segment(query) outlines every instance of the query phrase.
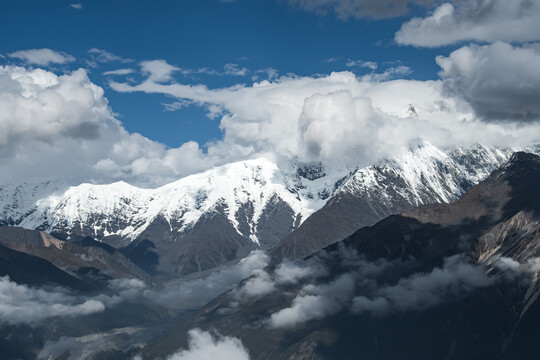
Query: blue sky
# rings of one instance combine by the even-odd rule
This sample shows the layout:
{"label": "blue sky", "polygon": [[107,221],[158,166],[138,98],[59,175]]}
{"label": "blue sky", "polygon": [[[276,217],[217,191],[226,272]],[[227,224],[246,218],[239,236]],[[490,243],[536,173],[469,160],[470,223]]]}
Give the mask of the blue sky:
{"label": "blue sky", "polygon": [[[220,138],[219,122],[207,118],[203,109],[193,106],[172,112],[164,110],[162,103],[169,100],[160,95],[124,94],[111,91],[103,72],[120,68],[137,68],[137,61],[163,59],[178,67],[195,69],[204,68],[222,71],[225,64],[235,64],[250,71],[244,76],[198,74],[177,79],[186,83],[203,83],[212,88],[252,82],[251,78],[258,69],[273,68],[280,74],[293,73],[302,76],[348,70],[361,74],[371,71],[368,67],[346,67],[348,60],[361,60],[379,63],[379,72],[399,62],[411,68],[412,72],[408,77],[421,80],[437,78],[438,67],[434,60],[436,55],[449,53],[449,49],[428,49],[396,45],[393,38],[402,23],[413,15],[425,13],[425,9],[412,7],[411,12],[401,17],[380,20],[366,19],[341,20],[332,15],[320,16],[289,5],[284,1],[267,0],[224,2],[217,0],[175,1],[85,1],[81,2],[57,1],[50,2],[21,0],[4,2],[0,18],[0,32],[13,35],[3,37],[0,52],[4,53],[33,48],[48,48],[69,53],[78,59],[65,67],[71,69],[81,66],[89,70],[91,80],[105,88],[110,104],[128,130],[141,133],[150,138],[175,147],[189,140],[195,140],[202,144],[214,138]],[[94,69],[84,62],[89,58],[88,51],[93,48],[102,49],[125,59],[133,59],[132,63],[111,62],[98,64]],[[68,6],[81,3],[81,9]]]}
{"label": "blue sky", "polygon": [[152,187],[229,162],[262,156],[277,160],[316,161],[343,166],[361,167],[400,153],[419,138],[439,147],[467,146],[479,141],[489,145],[520,147],[540,141],[540,17],[540,0],[307,0],[65,1],[3,1],[0,21],[0,182],[39,181],[48,177],[100,183],[122,180],[141,186]]}

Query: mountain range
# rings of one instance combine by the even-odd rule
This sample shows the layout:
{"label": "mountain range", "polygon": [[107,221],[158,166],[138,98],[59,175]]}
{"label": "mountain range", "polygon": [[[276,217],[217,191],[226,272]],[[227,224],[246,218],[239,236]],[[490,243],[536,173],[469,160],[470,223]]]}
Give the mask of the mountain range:
{"label": "mountain range", "polygon": [[253,249],[270,250],[274,259],[303,257],[347,236],[360,227],[370,225],[386,217],[424,204],[453,201],[509,158],[513,150],[478,145],[473,147],[440,149],[421,141],[412,145],[404,154],[361,169],[352,167],[337,168],[325,164],[290,162],[279,164],[263,158],[233,163],[181,179],[176,182],[154,189],[141,189],[122,182],[105,185],[84,184],[68,187],[57,182],[34,184],[11,184],[0,186],[0,224],[44,231],[62,240],[90,237],[119,249],[136,264],[148,273],[170,278],[211,269],[243,258]]}
{"label": "mountain range", "polygon": [[537,186],[540,175],[539,145],[513,155],[513,149],[480,146],[440,149],[419,141],[398,156],[364,168],[329,166],[321,163],[275,162],[262,158],[224,165],[155,189],[141,189],[122,182],[106,185],[83,184],[70,187],[55,181],[33,184],[0,185],[0,280],[5,306],[0,306],[0,350],[10,359],[42,358],[164,358],[203,339],[234,344],[234,348],[252,359],[342,359],[362,357],[369,359],[404,358],[475,358],[516,359],[532,353],[530,341],[539,335],[534,325],[538,319],[539,197]]}
{"label": "mountain range", "polygon": [[540,157],[527,153],[516,153],[501,167],[455,202],[425,205],[397,215],[390,216],[372,226],[364,227],[345,239],[324,249],[305,259],[270,266],[214,300],[193,315],[179,323],[144,349],[142,358],[149,359],[167,356],[185,347],[205,330],[241,341],[243,351],[254,359],[519,359],[535,357],[540,309],[538,280],[540,248]]}

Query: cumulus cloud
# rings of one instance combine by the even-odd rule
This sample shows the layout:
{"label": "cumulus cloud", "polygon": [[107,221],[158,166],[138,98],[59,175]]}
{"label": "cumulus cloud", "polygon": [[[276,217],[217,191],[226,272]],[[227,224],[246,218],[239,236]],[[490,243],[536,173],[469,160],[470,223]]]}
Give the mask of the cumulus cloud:
{"label": "cumulus cloud", "polygon": [[358,145],[358,138],[365,135],[372,129],[378,129],[377,123],[383,121],[374,111],[371,100],[367,98],[356,98],[348,91],[338,91],[330,94],[317,94],[305,99],[302,113],[299,118],[299,130],[301,138],[301,148],[304,152],[303,157],[312,160],[338,158],[345,158],[350,156],[351,150],[365,153],[371,150]]}
{"label": "cumulus cloud", "polygon": [[274,272],[275,282],[280,285],[295,285],[306,279],[314,279],[328,275],[328,271],[324,265],[315,256],[306,260],[299,260],[301,259],[294,260],[284,259],[276,268]]}
{"label": "cumulus cloud", "polygon": [[[139,186],[154,187],[218,165],[260,156],[308,161],[314,160],[361,167],[400,153],[420,137],[436,146],[465,145],[479,141],[473,134],[481,132],[486,145],[524,146],[536,140],[540,132],[537,124],[505,125],[478,121],[473,108],[476,104],[462,94],[457,95],[450,91],[452,68],[444,66],[445,81],[388,80],[405,74],[411,70],[405,67],[358,77],[349,71],[309,77],[283,76],[246,85],[212,89],[200,84],[183,84],[175,80],[174,75],[182,70],[160,59],[141,63],[141,69],[146,78],[138,84],[110,81],[111,86],[115,91],[156,93],[175,98],[164,107],[171,112],[185,106],[198,106],[206,108],[208,116],[218,119],[224,138],[203,145],[190,141],[176,148],[170,148],[136,133],[129,133],[115,117],[101,88],[92,83],[83,69],[60,76],[41,69],[31,70],[11,66],[1,67],[0,104],[3,110],[0,116],[0,146],[4,146],[0,156],[0,168],[10,170],[0,172],[0,182],[42,179],[56,177],[95,182],[126,181]],[[415,110],[414,117],[409,110],[412,106]]]}
{"label": "cumulus cloud", "polygon": [[239,301],[245,301],[258,298],[268,294],[275,290],[275,286],[274,282],[266,271],[262,270],[257,270],[252,277],[245,281],[241,286],[234,290],[233,295],[234,298]]}
{"label": "cumulus cloud", "polygon": [[341,310],[347,302],[352,296],[354,289],[354,277],[350,274],[343,274],[336,279],[329,283],[324,285],[308,285],[303,287],[302,291],[302,295],[297,296],[293,301],[291,306],[283,309],[271,315],[269,322],[269,326],[273,328],[293,327],[309,320],[321,318],[335,313]]}
{"label": "cumulus cloud", "polygon": [[94,299],[90,299],[84,300],[70,294],[67,290],[60,288],[52,288],[48,290],[35,288],[13,282],[7,277],[0,277],[0,322],[12,324],[21,324],[19,323],[31,324],[39,322],[50,317],[63,316],[72,317],[102,312],[105,310],[105,304],[101,301]]}
{"label": "cumulus cloud", "polygon": [[400,30],[395,35],[395,39],[399,44],[432,47],[447,45],[466,40],[472,40],[490,42],[500,41],[515,42],[540,41],[540,5],[539,1],[521,0],[510,1],[502,0],[494,0],[490,1],[480,0],[459,0],[451,3],[447,2],[439,6],[428,16],[424,18],[414,18],[403,24]]}
{"label": "cumulus cloud", "polygon": [[[384,158],[398,154],[413,141],[422,138],[436,146],[465,145],[479,141],[471,135],[479,131],[483,133],[483,141],[488,145],[522,146],[537,140],[538,125],[509,127],[492,124],[488,126],[477,119],[470,104],[460,98],[446,92],[441,81],[388,80],[395,76],[402,76],[410,72],[409,68],[401,66],[389,69],[381,74],[374,73],[359,78],[349,72],[332,73],[328,75],[311,77],[283,76],[272,81],[256,82],[250,86],[240,85],[226,88],[210,89],[203,85],[190,85],[177,82],[167,83],[152,80],[156,76],[150,71],[146,80],[138,84],[121,83],[112,81],[110,85],[115,91],[157,93],[171,96],[194,105],[207,107],[212,117],[221,117],[220,127],[223,131],[223,139],[208,145],[207,155],[219,157],[230,161],[263,154],[268,154],[289,159],[329,161],[343,165],[366,166]],[[168,70],[166,74],[169,81],[174,67],[164,65]],[[416,110],[413,117],[410,110],[412,106]]]}
{"label": "cumulus cloud", "polygon": [[59,77],[49,72],[39,69],[29,72],[22,68],[0,67],[1,90],[0,105],[4,110],[0,116],[0,146],[4,147],[16,142],[23,142],[33,139],[51,143],[63,138],[86,139],[98,138],[100,130],[114,124],[114,120],[110,117],[107,103],[103,96],[103,90],[89,82],[84,70],[78,70],[69,75]]}
{"label": "cumulus cloud", "polygon": [[144,296],[148,299],[162,305],[172,308],[178,308],[187,309],[200,307],[218,295],[231,289],[240,281],[253,275],[257,275],[253,278],[248,280],[245,286],[238,293],[243,295],[256,296],[273,288],[273,284],[268,281],[267,275],[262,269],[269,263],[269,258],[263,251],[253,251],[247,257],[242,259],[238,264],[232,265],[216,271],[205,277],[193,280],[169,284],[163,289],[154,290],[150,288],[144,292]]}
{"label": "cumulus cloud", "polygon": [[378,287],[370,297],[362,295],[354,298],[352,310],[357,313],[368,312],[380,315],[392,311],[420,310],[434,306],[468,293],[474,289],[488,286],[493,283],[485,274],[485,269],[480,266],[467,263],[461,256],[457,255],[445,259],[443,267],[434,269],[428,273],[417,273],[409,277],[400,279],[396,285]]}
{"label": "cumulus cloud", "polygon": [[[350,308],[355,313],[369,313],[380,316],[395,311],[412,311],[425,309],[442,303],[454,301],[476,289],[489,286],[495,283],[496,279],[488,276],[485,271],[490,267],[479,264],[474,264],[461,255],[445,258],[442,266],[433,268],[430,272],[418,272],[396,279],[396,274],[409,274],[417,265],[414,258],[390,261],[383,259],[369,261],[351,249],[341,245],[336,251],[312,258],[310,266],[287,265],[281,269],[282,274],[278,275],[279,266],[273,274],[277,286],[306,283],[299,289],[290,306],[274,312],[266,322],[270,328],[288,328],[298,326],[308,321],[325,317]],[[340,275],[329,281],[325,264],[332,264],[333,271],[339,270]],[[516,262],[506,260],[498,262],[501,267],[515,268]],[[320,269],[319,275],[309,274],[303,269]],[[527,264],[520,267],[531,273],[533,265]]]}
{"label": "cumulus cloud", "polygon": [[0,68],[0,105],[3,110],[0,116],[0,182],[19,181],[35,181],[57,177],[71,179],[75,182],[82,181],[107,182],[120,179],[144,186],[156,186],[214,166],[214,157],[205,155],[197,143],[188,142],[177,148],[170,148],[136,133],[128,133],[114,116],[102,89],[90,81],[85,70],[80,69],[60,76],[42,69],[29,70],[21,67],[5,66]]}
{"label": "cumulus cloud", "polygon": [[254,298],[274,290],[274,284],[262,269],[268,265],[269,258],[263,251],[254,251],[238,263],[213,272],[206,276],[192,280],[172,281],[159,288],[148,287],[144,282],[138,279],[113,279],[108,282],[108,290],[103,293],[90,296],[78,295],[67,289],[57,287],[35,288],[13,282],[7,277],[0,277],[0,322],[5,322],[11,324],[35,324],[45,319],[58,316],[73,317],[92,314],[101,312],[125,302],[136,301],[157,304],[175,310],[181,310],[199,308],[220,294],[232,289],[239,282],[254,275],[243,287],[237,289],[235,293],[243,298]]}
{"label": "cumulus cloud", "polygon": [[354,18],[358,19],[363,18],[372,18],[376,19],[397,17],[409,13],[409,5],[417,5],[426,6],[432,4],[434,0],[289,0],[289,5],[298,7],[303,10],[321,15],[325,15],[331,12],[335,13],[337,17],[343,19]]}
{"label": "cumulus cloud", "polygon": [[441,69],[440,75],[444,80],[444,89],[454,96],[462,98],[471,105],[478,117],[488,121],[532,121],[540,119],[540,105],[538,101],[540,94],[540,75],[537,70],[540,66],[540,52],[535,46],[513,46],[507,43],[497,42],[493,44],[481,46],[471,45],[463,47],[453,52],[447,57],[440,56],[436,59]]}
{"label": "cumulus cloud", "polygon": [[189,348],[186,350],[182,350],[174,354],[167,358],[169,360],[198,360],[221,359],[249,360],[250,358],[248,352],[239,339],[233,337],[223,336],[218,334],[214,335],[209,332],[202,331],[199,329],[194,329],[189,331]]}
{"label": "cumulus cloud", "polygon": [[74,57],[64,52],[60,52],[45,48],[41,49],[37,49],[21,50],[13,52],[8,54],[9,57],[23,60],[27,64],[37,65],[44,66],[48,66],[52,64],[63,64],[75,61]]}

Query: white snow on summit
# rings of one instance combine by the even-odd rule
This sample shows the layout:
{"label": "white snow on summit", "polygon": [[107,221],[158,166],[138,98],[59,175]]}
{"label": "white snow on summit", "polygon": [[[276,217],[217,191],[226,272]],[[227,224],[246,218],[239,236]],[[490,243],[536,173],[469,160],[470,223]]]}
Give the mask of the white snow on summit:
{"label": "white snow on summit", "polygon": [[[0,223],[47,231],[59,230],[68,233],[80,228],[80,233],[101,238],[113,236],[128,240],[136,239],[158,216],[168,222],[172,232],[181,233],[189,231],[202,215],[218,208],[225,212],[228,220],[240,234],[258,243],[257,224],[267,205],[278,198],[292,209],[296,227],[334,196],[354,196],[369,200],[375,214],[382,219],[401,202],[405,206],[413,206],[436,202],[452,202],[470,187],[486,177],[510,157],[512,150],[477,145],[466,148],[439,149],[421,140],[399,156],[362,169],[336,168],[318,163],[309,164],[290,162],[281,168],[274,162],[265,158],[236,162],[183,178],[177,181],[155,189],[143,189],[121,182],[105,185],[82,184],[62,190],[62,185],[49,182],[41,184],[0,185]],[[248,209],[249,235],[239,230],[238,211]]]}
{"label": "white snow on summit", "polygon": [[[311,179],[298,175],[297,166],[293,164],[283,171],[273,162],[264,158],[259,159],[236,162],[183,178],[177,181],[155,189],[141,189],[122,182],[104,185],[83,184],[69,188],[64,192],[53,192],[44,196],[40,196],[44,191],[37,191],[28,196],[16,187],[9,186],[2,187],[0,209],[4,209],[2,215],[6,223],[15,223],[25,228],[49,231],[59,228],[68,229],[85,224],[94,224],[94,235],[110,236],[115,235],[134,240],[157,216],[161,216],[173,226],[180,225],[179,232],[189,228],[206,212],[219,204],[227,209],[228,220],[237,228],[238,222],[236,215],[241,206],[249,202],[254,207],[250,225],[253,230],[251,236],[253,241],[258,242],[254,230],[265,207],[272,197],[277,196],[290,206],[300,223],[325,204],[326,197],[333,195],[335,182],[349,174],[349,170],[335,171],[329,174],[323,173]],[[21,193],[21,197],[9,194],[14,193]]]}

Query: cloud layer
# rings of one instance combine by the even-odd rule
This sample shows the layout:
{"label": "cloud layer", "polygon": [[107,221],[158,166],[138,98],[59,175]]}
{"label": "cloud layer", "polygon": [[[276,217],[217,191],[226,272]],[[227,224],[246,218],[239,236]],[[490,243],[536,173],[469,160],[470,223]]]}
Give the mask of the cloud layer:
{"label": "cloud layer", "polygon": [[516,42],[540,41],[540,5],[539,1],[519,0],[510,1],[502,0],[459,0],[445,3],[435,9],[433,13],[423,18],[415,18],[403,24],[401,28],[395,35],[395,39],[399,44],[429,47],[436,47],[456,43],[462,41],[476,41],[493,42],[497,41]]}
{"label": "cloud layer", "polygon": [[400,280],[397,284],[380,288],[374,291],[375,294],[370,297],[360,296],[354,298],[352,309],[355,313],[368,312],[379,315],[392,311],[420,310],[431,307],[470,292],[471,290],[491,285],[492,281],[485,275],[485,270],[481,267],[464,262],[460,256],[453,256],[445,259],[443,267],[434,269],[428,273],[419,273]]}
{"label": "cloud layer", "polygon": [[34,324],[51,317],[62,316],[72,317],[102,312],[105,310],[105,304],[101,301],[97,299],[82,299],[72,295],[67,290],[60,288],[53,288],[48,290],[33,288],[10,281],[9,277],[0,277],[0,322],[12,324]]}
{"label": "cloud layer", "polygon": [[[323,318],[348,309],[355,313],[368,313],[379,316],[398,311],[415,311],[454,301],[476,289],[493,285],[496,280],[487,276],[486,272],[489,266],[473,263],[468,259],[460,255],[445,258],[442,266],[434,268],[426,272],[410,272],[417,266],[414,259],[389,261],[382,259],[375,261],[368,261],[351,249],[344,246],[331,253],[322,253],[305,261],[287,262],[278,266],[273,273],[264,275],[265,288],[269,291],[280,291],[291,299],[290,306],[275,311],[263,323],[270,328],[293,328],[309,321]],[[496,268],[511,274],[522,271],[522,266],[514,261],[501,261],[496,262]],[[234,311],[238,306],[232,303],[232,309],[222,309],[222,314]],[[245,282],[241,290],[249,288],[249,282]],[[409,274],[398,279],[395,278],[396,274]],[[332,271],[328,270],[324,264],[331,264]],[[232,297],[239,301],[235,296],[238,290],[232,292]],[[526,264],[527,269],[533,268],[534,264]],[[262,287],[255,285],[254,290]]]}
{"label": "cloud layer", "polygon": [[[359,77],[350,72],[335,72],[328,75],[300,77],[289,75],[244,85],[212,89],[200,84],[184,84],[176,81],[174,76],[182,73],[182,69],[161,60],[144,61],[139,65],[143,79],[140,83],[111,81],[110,85],[116,91],[161,94],[175,99],[164,108],[173,111],[187,105],[205,107],[208,116],[219,120],[223,138],[204,145],[191,141],[173,149],[135,133],[129,133],[115,116],[101,88],[90,81],[85,69],[59,76],[47,70],[8,66],[0,67],[0,105],[4,111],[0,115],[0,182],[35,181],[55,177],[66,178],[73,183],[84,181],[101,183],[123,180],[139,186],[154,187],[215,166],[255,157],[266,156],[276,159],[331,162],[337,166],[366,166],[401,153],[412,142],[422,138],[438,147],[466,145],[479,141],[474,134],[481,131],[485,145],[524,146],[539,140],[540,129],[537,120],[539,108],[535,101],[540,87],[535,70],[539,62],[537,45],[512,46],[502,42],[489,45],[464,47],[445,57],[438,57],[442,81],[391,80],[409,74],[411,69],[401,66]],[[125,61],[113,54],[93,48],[91,52],[100,61]],[[119,76],[131,73],[133,69],[121,69],[107,74]],[[226,71],[243,72],[241,68],[230,66]]]}
{"label": "cloud layer", "polygon": [[161,288],[151,288],[139,279],[113,279],[108,282],[108,291],[90,297],[76,294],[69,290],[59,287],[52,287],[36,288],[15,283],[7,277],[0,277],[0,322],[12,324],[37,324],[46,319],[57,316],[64,317],[74,317],[102,312],[123,302],[140,302],[150,304],[157,304],[173,310],[181,310],[199,308],[220,294],[232,289],[238,282],[255,274],[254,278],[249,280],[243,296],[256,296],[259,291],[272,291],[274,282],[270,282],[271,290],[265,290],[259,281],[255,280],[261,275],[262,269],[269,263],[269,258],[263,251],[254,251],[238,263],[213,272],[202,278],[177,283],[173,282]]}
{"label": "cloud layer", "polygon": [[[389,73],[373,73],[360,78],[349,72],[332,73],[326,76],[314,77],[284,76],[272,82],[264,81],[252,85],[217,89],[210,89],[202,85],[187,85],[172,81],[172,73],[177,69],[161,62],[153,64],[154,70],[143,64],[144,70],[148,75],[146,80],[136,85],[125,83],[112,82],[110,87],[121,92],[140,92],[164,94],[208,108],[213,117],[222,117],[220,126],[224,133],[223,139],[208,146],[208,156],[219,154],[229,159],[235,159],[267,153],[286,158],[295,158],[306,161],[318,160],[360,166],[371,164],[382,158],[400,153],[410,142],[421,137],[437,146],[470,144],[477,141],[470,134],[482,130],[485,144],[502,145],[514,145],[534,141],[531,129],[519,128],[512,131],[502,126],[487,126],[477,120],[470,103],[472,99],[464,99],[446,91],[448,78],[442,81],[387,80],[393,75]],[[409,69],[395,69],[402,76]],[[414,115],[409,112],[411,105],[415,110]]]}
{"label": "cloud layer", "polygon": [[273,283],[265,282],[263,267],[268,266],[269,258],[263,251],[253,251],[238,263],[213,272],[209,275],[205,277],[188,281],[183,281],[177,284],[169,284],[163,289],[148,289],[144,291],[142,295],[149,301],[154,302],[169,308],[184,309],[191,309],[200,307],[204,305],[215,297],[231,289],[240,281],[253,275],[257,275],[248,281],[249,286],[245,289],[237,290],[239,295],[255,296],[261,292],[267,292],[273,290]]}

